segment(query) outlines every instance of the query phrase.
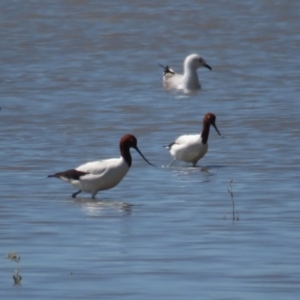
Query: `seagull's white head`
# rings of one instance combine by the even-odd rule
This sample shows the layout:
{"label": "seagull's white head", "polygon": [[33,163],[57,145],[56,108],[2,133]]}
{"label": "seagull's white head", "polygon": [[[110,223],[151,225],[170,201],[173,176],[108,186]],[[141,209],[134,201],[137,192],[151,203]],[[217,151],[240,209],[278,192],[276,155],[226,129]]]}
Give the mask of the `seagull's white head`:
{"label": "seagull's white head", "polygon": [[192,54],[188,56],[187,56],[184,62],[184,69],[187,70],[196,70],[201,67],[205,67],[211,70],[213,69],[205,62],[205,61],[200,55],[196,54]]}

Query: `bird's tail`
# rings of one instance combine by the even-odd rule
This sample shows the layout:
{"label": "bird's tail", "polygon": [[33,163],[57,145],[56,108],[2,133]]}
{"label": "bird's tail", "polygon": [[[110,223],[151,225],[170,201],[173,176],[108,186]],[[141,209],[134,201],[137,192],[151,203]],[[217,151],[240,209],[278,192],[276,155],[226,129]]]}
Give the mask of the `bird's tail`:
{"label": "bird's tail", "polygon": [[169,148],[170,150],[173,144],[174,146],[175,142],[172,143],[168,145],[162,146],[165,148],[169,150]]}
{"label": "bird's tail", "polygon": [[163,73],[164,75],[169,74],[175,74],[175,72],[171,69],[170,69],[168,65],[165,66],[159,63],[157,64],[164,69]]}

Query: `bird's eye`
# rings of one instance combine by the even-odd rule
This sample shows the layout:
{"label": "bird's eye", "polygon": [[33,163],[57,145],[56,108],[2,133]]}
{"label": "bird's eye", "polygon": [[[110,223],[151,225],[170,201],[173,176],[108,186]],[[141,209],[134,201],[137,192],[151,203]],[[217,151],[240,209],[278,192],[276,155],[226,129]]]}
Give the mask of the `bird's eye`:
{"label": "bird's eye", "polygon": [[201,57],[199,60],[200,63],[203,63],[203,59]]}

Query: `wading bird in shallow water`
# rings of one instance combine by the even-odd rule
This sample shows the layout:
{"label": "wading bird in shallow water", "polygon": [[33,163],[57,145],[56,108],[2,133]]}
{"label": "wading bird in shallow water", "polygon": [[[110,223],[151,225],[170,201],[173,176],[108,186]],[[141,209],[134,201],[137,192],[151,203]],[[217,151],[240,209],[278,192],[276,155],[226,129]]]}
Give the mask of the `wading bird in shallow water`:
{"label": "wading bird in shallow water", "polygon": [[132,134],[127,134],[122,137],[119,144],[121,156],[120,158],[116,158],[91,162],[82,165],[74,169],[69,170],[51,175],[47,177],[55,177],[61,180],[69,183],[79,190],[71,195],[74,199],[79,193],[84,192],[91,193],[93,200],[98,192],[98,191],[110,189],[116,186],[125,176],[131,167],[132,159],[130,152],[130,148],[135,149],[147,163],[153,166],[144,156],[138,148],[137,145],[137,139]]}
{"label": "wading bird in shallow water", "polygon": [[183,135],[179,137],[172,143],[167,146],[163,146],[169,150],[174,159],[169,166],[169,167],[177,160],[187,162],[191,162],[195,166],[200,159],[205,155],[208,149],[208,143],[207,143],[209,135],[210,126],[212,125],[220,136],[222,137],[215,123],[217,117],[212,113],[207,113],[204,117],[203,122],[203,126],[201,134],[189,135]]}
{"label": "wading bird in shallow water", "polygon": [[164,69],[163,84],[166,89],[192,90],[199,90],[201,87],[197,73],[197,69],[201,67],[205,67],[211,70],[212,69],[199,54],[192,54],[187,56],[184,62],[183,67],[184,71],[183,75],[176,73],[171,69],[167,66],[160,65]]}

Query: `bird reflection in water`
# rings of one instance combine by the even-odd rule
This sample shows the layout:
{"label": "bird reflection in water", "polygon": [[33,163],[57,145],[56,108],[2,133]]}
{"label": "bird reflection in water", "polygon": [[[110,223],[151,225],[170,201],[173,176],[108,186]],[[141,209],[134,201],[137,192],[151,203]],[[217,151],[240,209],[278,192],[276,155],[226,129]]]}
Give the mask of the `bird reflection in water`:
{"label": "bird reflection in water", "polygon": [[80,206],[89,216],[108,216],[121,215],[119,214],[125,215],[129,215],[131,214],[133,205],[128,203],[118,201],[114,201],[109,199],[98,200],[81,198],[75,198],[74,197],[73,202]]}

